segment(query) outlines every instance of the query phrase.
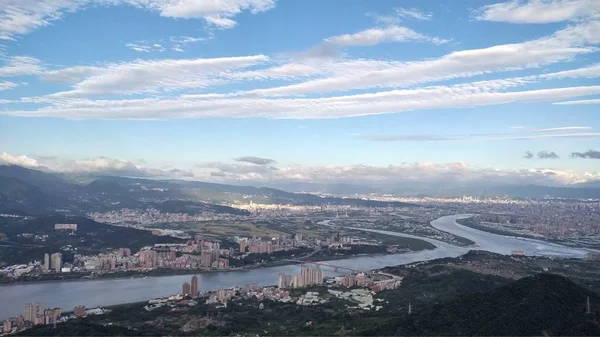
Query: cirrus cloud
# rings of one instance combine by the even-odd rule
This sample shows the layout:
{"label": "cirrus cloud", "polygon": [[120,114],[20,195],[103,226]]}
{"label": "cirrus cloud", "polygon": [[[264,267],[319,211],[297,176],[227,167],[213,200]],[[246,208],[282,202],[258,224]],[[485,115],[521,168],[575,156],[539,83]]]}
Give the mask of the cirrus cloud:
{"label": "cirrus cloud", "polygon": [[275,0],[221,0],[217,1],[209,0],[2,0],[0,8],[0,39],[13,40],[16,36],[26,34],[34,30],[54,23],[67,14],[76,12],[93,6],[131,6],[159,13],[163,17],[186,19],[202,19],[209,24],[217,28],[225,29],[234,27],[237,23],[232,19],[242,12],[249,12],[254,14],[270,10],[276,5]]}
{"label": "cirrus cloud", "polygon": [[600,7],[596,0],[531,0],[527,1],[519,0],[513,0],[505,2],[489,5],[480,8],[476,19],[480,20],[515,23],[536,24],[544,24],[564,21],[573,20],[583,17],[588,17],[600,14]]}

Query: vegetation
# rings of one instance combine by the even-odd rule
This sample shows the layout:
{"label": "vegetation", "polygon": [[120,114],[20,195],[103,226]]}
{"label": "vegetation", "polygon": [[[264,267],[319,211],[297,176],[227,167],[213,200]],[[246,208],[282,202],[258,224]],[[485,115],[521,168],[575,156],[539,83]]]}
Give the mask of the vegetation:
{"label": "vegetation", "polygon": [[[102,224],[93,221],[87,218],[79,217],[49,216],[28,218],[0,218],[0,231],[7,236],[0,240],[0,264],[10,264],[27,263],[33,260],[42,260],[44,253],[63,252],[63,258],[66,263],[72,261],[74,252],[85,254],[92,254],[111,249],[127,247],[134,251],[138,251],[141,247],[158,243],[175,243],[184,242],[184,240],[166,236],[155,236],[148,231]],[[54,229],[54,225],[58,223],[75,223],[79,226],[75,232]],[[23,233],[48,236],[43,240],[22,236]],[[68,251],[60,248],[70,246]]]}
{"label": "vegetation", "polygon": [[[595,321],[600,317],[600,296],[577,285],[564,277],[550,274],[543,274],[525,278],[510,284],[488,292],[461,295],[454,299],[425,307],[413,315],[405,317],[394,324],[364,332],[365,334],[426,335],[470,335],[491,336],[495,335],[516,336],[530,336],[546,334],[552,335],[573,336],[596,335],[600,334],[600,328]],[[592,315],[586,315],[586,297],[589,297],[592,304]]]}
{"label": "vegetation", "polygon": [[436,246],[424,240],[423,240],[398,236],[394,236],[372,232],[361,232],[360,235],[380,242],[385,245],[397,246],[400,248],[404,248],[408,249],[412,251],[417,251],[429,249],[434,249]]}

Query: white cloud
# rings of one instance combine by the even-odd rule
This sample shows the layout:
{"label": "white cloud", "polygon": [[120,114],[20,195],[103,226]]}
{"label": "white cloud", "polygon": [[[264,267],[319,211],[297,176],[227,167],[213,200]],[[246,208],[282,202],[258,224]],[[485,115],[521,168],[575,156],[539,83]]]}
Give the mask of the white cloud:
{"label": "white cloud", "polygon": [[540,75],[541,78],[561,79],[562,78],[596,78],[600,77],[600,64],[596,64],[591,66],[570,70],[557,72],[546,74]]}
{"label": "white cloud", "polygon": [[600,99],[589,99],[585,100],[576,100],[570,101],[556,102],[552,104],[561,105],[583,105],[600,104]]}
{"label": "white cloud", "polygon": [[8,81],[0,81],[0,91],[2,91],[18,87],[19,85],[15,83]]}
{"label": "white cloud", "polygon": [[384,28],[374,28],[365,30],[352,34],[347,34],[335,36],[325,39],[324,43],[334,46],[340,47],[359,46],[370,46],[386,42],[424,41],[436,44],[442,44],[450,41],[448,40],[429,37],[416,32],[409,28],[393,25],[391,25]]}
{"label": "white cloud", "polygon": [[167,49],[160,44],[154,43],[149,43],[145,41],[139,41],[141,42],[133,43],[127,43],[126,46],[131,49],[138,52],[163,52]]}
{"label": "white cloud", "polygon": [[477,19],[480,20],[515,23],[541,24],[573,20],[584,17],[589,17],[600,14],[600,3],[596,0],[531,0],[527,1],[517,0],[512,0],[506,2],[485,6],[480,9]]}
{"label": "white cloud", "polygon": [[577,172],[570,170],[561,170],[545,168],[537,169],[521,169],[509,170],[475,167],[463,162],[441,164],[427,163],[408,163],[397,165],[378,166],[362,165],[338,166],[286,166],[280,167],[276,170],[269,170],[262,166],[229,164],[225,163],[211,163],[198,166],[203,168],[210,167],[216,171],[203,171],[204,175],[196,174],[198,179],[220,179],[224,181],[243,181],[276,183],[281,182],[342,183],[373,186],[390,186],[404,184],[416,184],[423,187],[441,183],[446,186],[450,184],[463,184],[476,183],[488,185],[509,184],[520,185],[518,184],[565,185],[600,179],[600,173]]}
{"label": "white cloud", "polygon": [[566,131],[587,130],[593,129],[591,127],[585,126],[566,126],[564,127],[557,127],[553,128],[539,129],[535,130],[535,132],[547,132]]}
{"label": "white cloud", "polygon": [[193,43],[204,41],[206,41],[214,38],[214,34],[211,34],[207,37],[201,37],[179,36],[172,36],[168,39],[174,45],[170,47],[171,50],[180,52],[184,52],[184,47]]}
{"label": "white cloud", "polygon": [[82,81],[87,78],[101,73],[104,71],[102,67],[94,66],[74,66],[72,67],[49,71],[47,71],[41,74],[40,78],[45,81],[60,83],[70,84],[74,84]]}
{"label": "white cloud", "polygon": [[567,131],[581,131],[593,129],[587,126],[567,126],[539,129],[527,129],[522,126],[512,126],[513,132],[485,133],[466,134],[462,135],[444,134],[363,134],[357,133],[351,135],[358,138],[371,141],[379,141],[383,142],[392,141],[491,141],[514,140],[526,140],[544,138],[600,138],[600,133],[556,133]]}
{"label": "white cloud", "polygon": [[41,62],[37,59],[32,57],[26,56],[14,56],[10,57],[0,58],[3,64],[0,67],[0,77],[9,77],[27,75],[32,75],[40,73],[42,70]]}
{"label": "white cloud", "polygon": [[50,101],[53,105],[30,111],[7,110],[3,113],[24,116],[51,116],[69,118],[131,118],[135,119],[174,118],[231,117],[260,117],[302,119],[314,119],[337,118],[430,109],[468,107],[504,104],[514,102],[550,102],[584,96],[600,94],[600,86],[587,86],[518,91],[505,91],[505,89],[517,86],[524,82],[517,80],[484,81],[451,86],[437,86],[415,89],[395,90],[375,93],[319,98],[273,98],[231,97],[223,95],[169,99],[148,98],[144,99],[115,100],[57,99]]}
{"label": "white cloud", "polygon": [[147,166],[143,160],[139,161],[131,161],[121,160],[105,157],[99,157],[75,160],[66,160],[54,157],[35,157],[22,155],[17,156],[4,152],[0,156],[0,164],[11,165],[16,165],[28,168],[39,169],[45,171],[86,174],[98,174],[139,177],[157,177],[180,178],[188,178],[194,176],[192,172],[184,170],[176,169],[167,171],[154,168]]}
{"label": "white cloud", "polygon": [[[591,53],[598,50],[590,45],[600,44],[600,21],[582,23],[565,28],[548,37],[520,43],[500,45],[479,49],[456,51],[436,59],[420,61],[406,62],[363,61],[363,67],[358,67],[351,61],[342,61],[338,63],[323,64],[322,73],[331,72],[330,66],[338,68],[345,67],[334,75],[313,79],[300,83],[271,88],[254,90],[252,94],[263,95],[303,95],[317,93],[327,93],[359,89],[391,87],[402,87],[436,81],[468,77],[490,73],[538,67],[549,64],[569,60],[576,56]],[[376,64],[379,68],[364,66],[369,62]],[[324,48],[325,53],[330,53],[331,49]]]}
{"label": "white cloud", "polygon": [[14,39],[14,35],[19,35],[26,34],[35,29],[48,25],[52,22],[60,19],[64,13],[77,10],[81,4],[88,2],[87,0],[1,0],[0,3],[0,39]]}
{"label": "white cloud", "polygon": [[39,157],[19,156],[3,153],[0,157],[0,164],[18,165],[26,167],[56,172],[100,174],[143,177],[165,177],[204,180],[262,182],[276,183],[283,182],[340,183],[364,184],[371,186],[383,185],[416,184],[420,186],[430,186],[437,183],[454,184],[484,183],[488,185],[505,184],[517,185],[521,184],[566,185],[600,179],[600,172],[579,172],[571,170],[561,170],[548,168],[526,169],[497,169],[473,166],[463,162],[441,163],[406,163],[383,166],[358,165],[338,166],[285,166],[275,167],[262,165],[216,162],[199,164],[192,170],[171,169],[167,171],[150,167],[145,162],[137,163],[130,161],[101,157],[79,160],[64,160],[53,157]]}
{"label": "white cloud", "polygon": [[429,20],[433,17],[431,13],[426,13],[422,12],[417,9],[413,8],[396,8],[395,11],[398,16],[402,18],[412,19],[419,20]]}
{"label": "white cloud", "polygon": [[[268,61],[268,57],[261,55],[242,57],[231,57],[207,59],[174,59],[152,60],[139,60],[131,62],[107,64],[99,73],[96,67],[93,75],[84,79],[73,86],[73,90],[50,95],[57,98],[91,95],[114,95],[155,92],[206,87],[215,81],[214,77],[229,70],[243,68]],[[63,73],[78,72],[68,68],[62,70]]]}
{"label": "white cloud", "polygon": [[218,28],[231,28],[237,23],[232,19],[242,12],[247,11],[253,14],[269,10],[275,6],[275,0],[221,0],[217,1],[211,0],[0,0],[0,39],[12,39],[16,36],[26,34],[41,27],[49,25],[60,19],[67,13],[75,12],[89,6],[108,6],[129,5],[156,12],[165,17],[189,19],[203,19],[208,23]]}
{"label": "white cloud", "polygon": [[371,141],[382,142],[418,141],[500,141],[517,141],[537,139],[562,138],[600,138],[600,133],[563,133],[561,134],[524,135],[508,136],[502,135],[498,136],[493,134],[452,136],[419,134],[388,134],[366,135],[357,135],[358,138]]}
{"label": "white cloud", "polygon": [[179,44],[186,44],[193,43],[201,41],[204,41],[211,38],[211,37],[208,38],[200,37],[180,36],[171,36],[170,39],[171,42]]}
{"label": "white cloud", "polygon": [[34,159],[23,155],[19,156],[15,156],[5,152],[0,155],[0,164],[15,165],[22,166],[28,168],[36,168],[42,166]]}

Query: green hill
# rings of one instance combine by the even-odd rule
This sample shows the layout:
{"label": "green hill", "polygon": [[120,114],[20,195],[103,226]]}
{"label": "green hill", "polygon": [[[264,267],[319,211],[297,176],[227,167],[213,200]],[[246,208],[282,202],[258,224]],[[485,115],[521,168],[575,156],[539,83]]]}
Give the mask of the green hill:
{"label": "green hill", "polygon": [[[91,254],[101,252],[107,249],[115,249],[128,246],[134,252],[145,246],[160,243],[181,243],[186,241],[168,236],[155,236],[148,231],[102,224],[82,217],[46,216],[31,218],[0,218],[0,230],[6,237],[0,241],[0,265],[9,264],[26,263],[35,259],[40,260],[44,253],[51,253],[60,251],[62,247],[69,245],[78,252],[84,254]],[[58,223],[76,223],[78,227],[76,232],[72,234],[68,231],[60,231],[54,230],[54,225]],[[37,235],[49,235],[46,239],[42,241],[22,236],[22,232]],[[71,253],[64,252],[64,258],[66,262],[70,262],[72,255],[73,250]]]}
{"label": "green hill", "polygon": [[[600,336],[600,328],[596,322],[600,316],[600,295],[583,288],[564,277],[550,274],[541,274],[536,276],[523,278],[511,284],[486,292],[461,295],[451,300],[440,302],[425,307],[401,318],[397,322],[377,331],[365,331],[364,334],[413,336],[420,335],[471,336],[475,335],[486,336],[540,336],[545,334],[553,336]],[[592,314],[586,315],[586,300],[589,295],[591,304]]]}

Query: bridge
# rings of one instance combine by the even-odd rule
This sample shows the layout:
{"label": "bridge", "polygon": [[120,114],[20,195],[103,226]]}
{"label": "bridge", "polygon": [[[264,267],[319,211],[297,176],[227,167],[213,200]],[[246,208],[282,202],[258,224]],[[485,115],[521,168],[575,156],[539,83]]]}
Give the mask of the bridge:
{"label": "bridge", "polygon": [[362,272],[359,270],[347,267],[334,265],[329,263],[313,261],[305,260],[292,260],[294,261],[304,265],[307,264],[313,264],[317,266],[318,269],[322,266],[332,268],[337,272],[338,270],[342,270],[349,271],[354,273],[357,272]]}

